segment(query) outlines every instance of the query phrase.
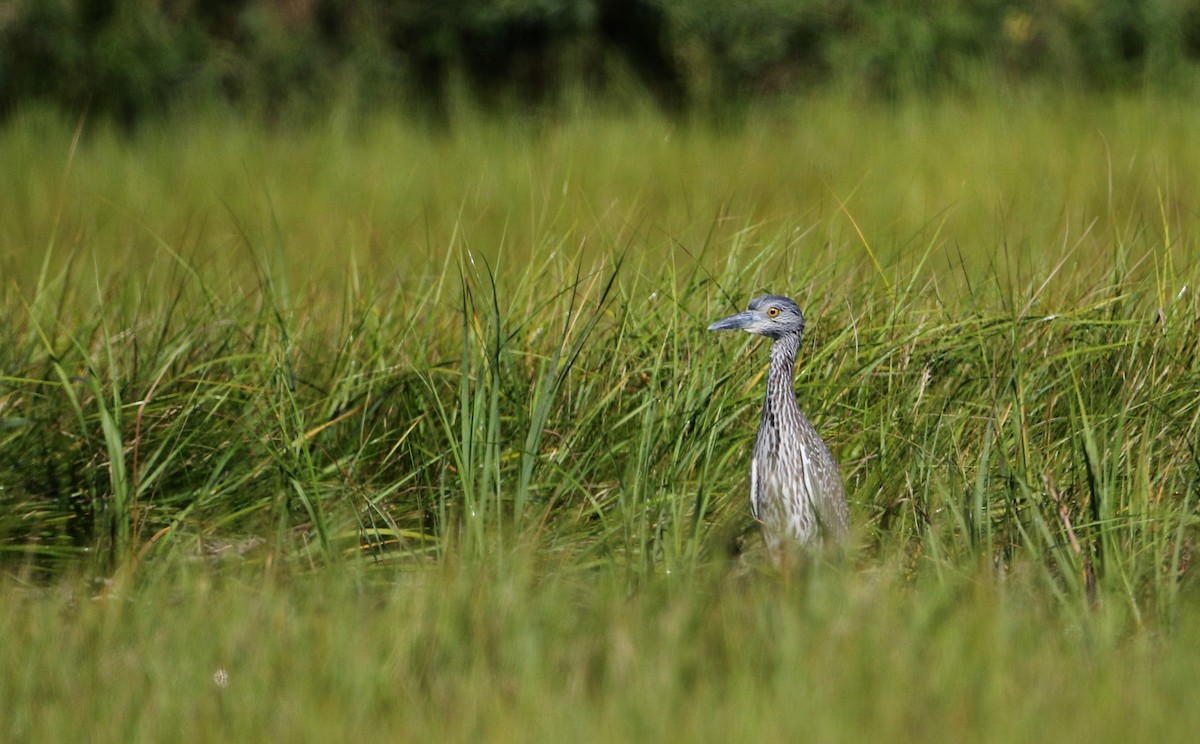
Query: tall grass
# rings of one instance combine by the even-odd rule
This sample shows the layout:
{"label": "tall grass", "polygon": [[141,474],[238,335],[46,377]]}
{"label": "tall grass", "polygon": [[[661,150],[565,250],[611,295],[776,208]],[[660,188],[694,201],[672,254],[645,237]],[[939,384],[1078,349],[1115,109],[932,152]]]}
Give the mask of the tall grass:
{"label": "tall grass", "polygon": [[[927,741],[960,729],[1018,739],[1057,704],[1052,730],[1179,735],[1187,718],[1156,719],[1158,700],[1195,669],[1170,651],[1190,639],[1200,472],[1197,262],[1190,104],[1142,100],[1032,100],[883,108],[819,99],[792,113],[754,112],[739,133],[675,128],[651,116],[492,123],[436,136],[385,119],[299,131],[198,119],[128,137],[30,114],[0,135],[0,157],[23,177],[1,183],[0,544],[5,568],[6,636],[29,641],[6,652],[0,684],[10,738],[79,738],[53,702],[67,689],[85,696],[113,669],[141,680],[93,709],[111,738],[155,738],[192,727],[200,738],[329,731],[344,713],[355,731],[407,721],[414,736],[516,738],[523,727],[558,738],[612,726],[632,739],[668,736],[672,719],[697,737],[794,734],[793,704],[821,739],[888,734]],[[710,338],[703,328],[764,290],[795,296],[810,318],[796,390],[841,463],[856,525],[853,565],[778,578],[764,568],[746,501],[746,466],[763,389],[766,350],[757,338]],[[79,659],[80,680],[29,662],[22,649],[55,645],[41,628],[59,614],[78,618],[54,655]],[[263,717],[264,697],[236,703],[211,680],[217,667],[256,690],[281,689],[278,717]],[[1128,682],[1143,686],[1129,720],[1087,714],[1126,699]],[[323,709],[319,690],[336,690],[339,710]],[[150,629],[204,627],[196,650],[185,631]],[[139,714],[132,706],[148,693],[158,707]],[[264,622],[273,639],[251,647]],[[204,701],[190,713],[173,696]]]}
{"label": "tall grass", "polygon": [[910,584],[890,561],[853,574],[817,571],[798,582],[720,570],[650,579],[632,593],[607,573],[580,571],[575,562],[517,560],[499,569],[446,563],[422,573],[329,570],[281,583],[198,576],[194,567],[168,573],[152,588],[93,597],[86,584],[68,583],[40,595],[6,585],[0,627],[8,641],[0,647],[0,729],[12,740],[210,741],[287,737],[301,742],[388,732],[392,738],[474,741],[744,740],[808,738],[845,742],[880,737],[898,741],[1026,741],[1032,738],[1085,736],[1098,741],[1189,741],[1198,720],[1190,699],[1195,677],[1196,619],[1186,618],[1166,644],[1147,635],[1128,638],[1104,608],[1079,621],[1066,620],[1026,575],[992,583],[961,577]]}

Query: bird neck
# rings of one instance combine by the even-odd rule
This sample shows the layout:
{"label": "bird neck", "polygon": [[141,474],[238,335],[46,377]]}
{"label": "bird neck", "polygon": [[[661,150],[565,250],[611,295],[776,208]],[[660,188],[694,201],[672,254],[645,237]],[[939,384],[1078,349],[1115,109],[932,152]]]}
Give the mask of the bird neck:
{"label": "bird neck", "polygon": [[768,374],[767,384],[766,407],[771,407],[776,403],[792,406],[796,405],[794,386],[794,369],[801,338],[799,332],[782,336],[775,340],[772,346]]}

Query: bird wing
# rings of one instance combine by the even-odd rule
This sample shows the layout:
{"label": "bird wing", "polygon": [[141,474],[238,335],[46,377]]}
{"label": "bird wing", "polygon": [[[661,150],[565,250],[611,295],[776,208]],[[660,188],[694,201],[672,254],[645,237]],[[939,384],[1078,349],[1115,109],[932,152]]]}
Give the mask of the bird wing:
{"label": "bird wing", "polygon": [[820,494],[813,500],[819,527],[821,533],[832,540],[834,544],[843,545],[847,542],[849,535],[849,525],[847,504],[839,474],[831,459],[818,476],[821,482]]}

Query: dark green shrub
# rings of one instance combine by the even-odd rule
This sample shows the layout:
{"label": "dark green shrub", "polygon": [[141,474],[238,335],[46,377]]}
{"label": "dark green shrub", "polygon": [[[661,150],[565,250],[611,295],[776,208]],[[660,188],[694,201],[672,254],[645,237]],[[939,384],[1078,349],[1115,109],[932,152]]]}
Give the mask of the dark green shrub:
{"label": "dark green shrub", "polygon": [[667,111],[738,109],[747,103],[833,86],[881,97],[974,89],[1036,81],[1094,90],[1141,87],[1188,88],[1200,55],[1200,0],[1145,3],[1131,0],[1033,2],[1029,0],[750,0],[734,3],[717,0],[346,0],[12,0],[0,7],[0,116],[28,101],[46,101],[72,112],[91,111],[128,122],[170,110],[183,100],[222,101],[274,117],[283,112],[320,112],[334,103],[360,108],[397,108],[446,120],[456,95],[492,110],[558,107],[568,91],[623,105],[633,96],[652,99]]}

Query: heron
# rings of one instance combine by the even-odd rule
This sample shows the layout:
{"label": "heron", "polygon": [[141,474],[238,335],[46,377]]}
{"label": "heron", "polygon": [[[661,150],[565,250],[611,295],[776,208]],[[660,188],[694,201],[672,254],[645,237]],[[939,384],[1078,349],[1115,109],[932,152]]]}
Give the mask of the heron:
{"label": "heron", "polygon": [[776,563],[795,545],[808,550],[843,549],[849,538],[848,505],[838,467],[827,445],[799,407],[793,385],[794,368],[805,325],[804,315],[795,302],[781,295],[765,295],[751,301],[746,311],[719,320],[709,326],[708,331],[741,330],[773,339],[765,399],[750,466],[750,499],[753,516],[760,524],[768,551]]}

